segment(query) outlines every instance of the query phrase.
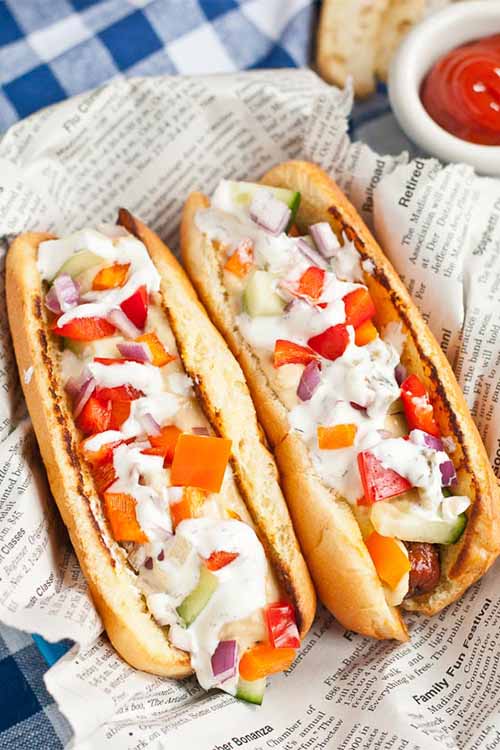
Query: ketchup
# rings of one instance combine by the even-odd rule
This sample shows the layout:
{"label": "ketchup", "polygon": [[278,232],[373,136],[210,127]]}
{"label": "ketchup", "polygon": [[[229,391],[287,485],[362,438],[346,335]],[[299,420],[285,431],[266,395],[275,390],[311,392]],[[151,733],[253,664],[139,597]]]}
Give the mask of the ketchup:
{"label": "ketchup", "polygon": [[441,57],[427,75],[422,84],[420,94],[423,105],[427,112],[439,125],[450,133],[466,141],[486,145],[500,145],[500,33],[461,46]]}

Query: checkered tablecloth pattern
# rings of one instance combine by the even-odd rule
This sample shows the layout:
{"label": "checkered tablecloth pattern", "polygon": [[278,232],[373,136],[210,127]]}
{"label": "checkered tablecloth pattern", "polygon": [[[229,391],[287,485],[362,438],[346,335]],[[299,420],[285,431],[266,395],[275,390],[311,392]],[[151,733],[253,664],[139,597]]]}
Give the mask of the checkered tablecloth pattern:
{"label": "checkered tablecloth pattern", "polygon": [[303,66],[308,63],[317,3],[312,0],[8,0],[0,2],[0,132],[17,120],[43,107],[122,75],[183,74],[230,72],[243,69]]}
{"label": "checkered tablecloth pattern", "polygon": [[[311,60],[319,0],[6,0],[0,0],[0,134],[18,120],[44,107],[123,75],[202,74],[257,68],[306,66]],[[0,750],[53,750],[64,747],[71,735],[69,726],[55,706],[43,683],[43,673],[68,647],[67,643],[52,645],[37,636],[31,636],[0,625]],[[411,146],[402,134],[391,115],[384,86],[373,97],[355,107],[351,124],[351,134],[368,141],[381,152],[390,150],[394,153]]]}

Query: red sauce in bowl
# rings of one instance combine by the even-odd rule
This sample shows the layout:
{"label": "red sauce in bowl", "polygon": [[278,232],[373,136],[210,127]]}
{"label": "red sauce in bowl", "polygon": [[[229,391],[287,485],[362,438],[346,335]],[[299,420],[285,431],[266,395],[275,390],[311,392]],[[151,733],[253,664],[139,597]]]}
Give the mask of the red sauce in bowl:
{"label": "red sauce in bowl", "polygon": [[500,145],[500,33],[460,46],[441,57],[426,76],[421,87],[420,94],[423,106],[435,122],[450,133],[466,141],[486,145]]}

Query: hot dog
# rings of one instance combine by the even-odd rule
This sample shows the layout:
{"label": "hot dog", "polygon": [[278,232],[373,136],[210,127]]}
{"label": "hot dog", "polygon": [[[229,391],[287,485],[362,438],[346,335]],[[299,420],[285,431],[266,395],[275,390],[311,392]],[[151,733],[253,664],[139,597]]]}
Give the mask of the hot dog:
{"label": "hot dog", "polygon": [[398,276],[351,204],[328,176],[313,164],[296,161],[275,166],[258,184],[222,181],[211,200],[199,193],[192,194],[185,205],[181,229],[182,260],[204,304],[242,366],[261,421],[275,455],[292,518],[320,597],[345,627],[377,638],[408,638],[400,608],[433,614],[454,600],[487,570],[499,552],[500,499],[498,486],[484,448],[448,362]]}
{"label": "hot dog", "polygon": [[194,670],[203,688],[218,687],[253,703],[261,702],[266,676],[289,666],[315,612],[315,594],[278,484],[275,464],[264,444],[242,373],[219,333],[209,321],[181,267],[160,239],[127,211],[120,210],[118,225],[79,231],[60,239],[39,232],[20,235],[8,251],[6,288],[10,326],[25,395],[52,490],[110,640],[124,659],[135,667],[159,675],[182,677]]}

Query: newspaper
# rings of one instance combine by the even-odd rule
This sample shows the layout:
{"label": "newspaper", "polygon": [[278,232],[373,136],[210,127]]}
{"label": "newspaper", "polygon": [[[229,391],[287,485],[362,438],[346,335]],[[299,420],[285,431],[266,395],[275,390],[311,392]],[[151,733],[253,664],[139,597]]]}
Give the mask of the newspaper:
{"label": "newspaper", "polygon": [[[180,208],[190,189],[213,190],[221,177],[255,179],[270,166],[286,158],[305,158],[318,162],[340,183],[381,241],[453,364],[496,468],[500,468],[499,431],[500,303],[500,182],[476,177],[466,166],[441,167],[436,161],[381,156],[347,137],[347,119],[352,104],[350,92],[327,87],[310,71],[275,71],[197,78],[167,77],[119,81],[46,110],[13,127],[0,142],[0,235],[4,235],[2,258],[10,235],[28,228],[61,232],[114,219],[120,204],[140,215],[176,250]],[[254,708],[220,692],[203,693],[193,677],[177,682],[134,671],[118,657],[107,640],[50,494],[21,396],[3,309],[0,327],[0,620],[54,641],[67,636],[76,644],[46,675],[46,684],[75,733],[70,745],[79,750],[185,747],[200,750],[323,750],[492,749],[500,746],[500,663],[495,639],[500,627],[500,596],[496,582],[498,564],[449,609],[430,619],[412,613],[406,617],[412,641],[403,645],[366,639],[341,628],[322,607],[290,670],[270,679],[262,708]]]}

